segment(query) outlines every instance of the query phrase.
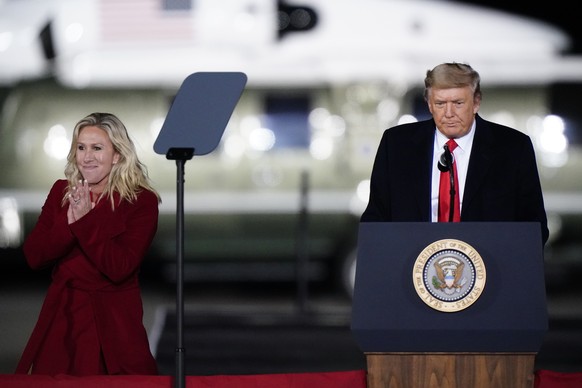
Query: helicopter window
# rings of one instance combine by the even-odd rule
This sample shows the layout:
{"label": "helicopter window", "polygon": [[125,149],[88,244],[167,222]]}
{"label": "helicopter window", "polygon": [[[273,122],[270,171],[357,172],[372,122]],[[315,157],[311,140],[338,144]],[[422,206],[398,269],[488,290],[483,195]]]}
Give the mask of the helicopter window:
{"label": "helicopter window", "polygon": [[552,85],[550,91],[550,107],[551,113],[562,117],[565,123],[564,133],[568,139],[569,144],[582,144],[582,111],[580,108],[580,103],[579,98],[582,93],[582,83],[557,83]]}
{"label": "helicopter window", "polygon": [[192,0],[164,0],[162,1],[163,9],[166,10],[191,10],[192,8]]}
{"label": "helicopter window", "polygon": [[275,141],[273,148],[308,148],[310,139],[310,130],[308,118],[310,109],[310,100],[308,96],[278,96],[270,95],[265,97],[265,114],[264,125],[274,133]]}
{"label": "helicopter window", "polygon": [[431,118],[431,114],[429,110],[423,94],[424,90],[419,89],[413,94],[412,101],[412,115],[419,120],[425,120]]}

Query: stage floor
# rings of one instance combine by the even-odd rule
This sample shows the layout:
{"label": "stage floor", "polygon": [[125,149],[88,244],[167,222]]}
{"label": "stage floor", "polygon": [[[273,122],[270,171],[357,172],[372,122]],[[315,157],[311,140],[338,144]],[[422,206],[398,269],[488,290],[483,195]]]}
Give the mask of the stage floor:
{"label": "stage floor", "polygon": [[[359,350],[350,334],[351,304],[349,298],[324,288],[311,289],[306,303],[298,303],[293,285],[201,284],[184,287],[184,330],[185,368],[188,375],[281,373],[353,370],[365,368],[365,357]],[[33,277],[25,280],[4,276],[0,286],[0,374],[12,373],[34,324],[46,290],[46,280]],[[578,288],[548,295],[548,306],[550,317],[550,329],[536,359],[536,368],[564,372],[582,372],[582,305],[578,301],[582,290]],[[144,322],[150,336],[151,345],[162,374],[174,375],[176,363],[176,286],[143,279],[142,283],[144,304]]]}

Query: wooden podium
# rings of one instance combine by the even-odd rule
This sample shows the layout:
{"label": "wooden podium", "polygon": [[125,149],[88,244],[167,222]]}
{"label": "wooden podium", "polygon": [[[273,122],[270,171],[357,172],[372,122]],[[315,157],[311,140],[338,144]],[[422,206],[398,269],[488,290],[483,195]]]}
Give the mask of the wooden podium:
{"label": "wooden podium", "polygon": [[406,388],[411,387],[434,388],[459,388],[464,387],[479,388],[504,387],[519,388],[534,388],[534,377],[533,373],[535,354],[515,353],[460,353],[456,354],[446,353],[366,353],[367,363],[367,388]]}
{"label": "wooden podium", "polygon": [[[367,388],[407,388],[411,387],[448,388],[532,388],[534,384],[534,361],[548,327],[541,235],[538,223],[361,223],[358,240],[358,258],[352,315],[352,334],[367,358]],[[441,241],[466,243],[471,248],[463,252],[482,269],[472,272],[487,278],[481,283],[464,283],[466,290],[451,291],[451,301],[440,302],[438,294],[418,286],[421,278],[429,282],[439,282],[427,267],[436,266],[435,261],[455,250],[449,245],[433,244]],[[454,301],[455,292],[466,293],[466,298]],[[478,295],[469,291],[470,287],[481,288]],[[442,308],[443,304],[454,309]]]}

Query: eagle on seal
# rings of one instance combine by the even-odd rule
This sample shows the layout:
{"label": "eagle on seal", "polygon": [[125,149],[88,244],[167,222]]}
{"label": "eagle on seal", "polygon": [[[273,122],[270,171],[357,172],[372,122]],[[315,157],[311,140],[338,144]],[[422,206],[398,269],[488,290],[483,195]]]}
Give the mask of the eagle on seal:
{"label": "eagle on seal", "polygon": [[464,265],[462,262],[453,268],[450,266],[442,266],[439,262],[435,262],[434,264],[437,276],[440,282],[438,288],[442,289],[447,288],[449,289],[454,288],[460,288],[462,285],[459,283],[461,279],[463,273]]}

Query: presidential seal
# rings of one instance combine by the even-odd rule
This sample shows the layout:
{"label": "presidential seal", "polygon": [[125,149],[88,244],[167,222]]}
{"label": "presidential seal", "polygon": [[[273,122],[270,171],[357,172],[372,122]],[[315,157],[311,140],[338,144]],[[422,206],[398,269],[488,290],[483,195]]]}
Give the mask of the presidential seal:
{"label": "presidential seal", "polygon": [[465,309],[473,304],[480,296],[483,291],[486,280],[486,269],[482,258],[474,248],[465,242],[452,239],[444,239],[432,243],[421,252],[414,263],[413,272],[413,282],[416,292],[423,302],[432,308],[444,312],[455,312]]}

